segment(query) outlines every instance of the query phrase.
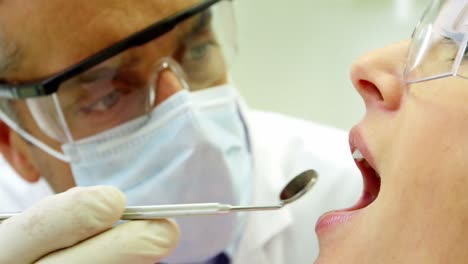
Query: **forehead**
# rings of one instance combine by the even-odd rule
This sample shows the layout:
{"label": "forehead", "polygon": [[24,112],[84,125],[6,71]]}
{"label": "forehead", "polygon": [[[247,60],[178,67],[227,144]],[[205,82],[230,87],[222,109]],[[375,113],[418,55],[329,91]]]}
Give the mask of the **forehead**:
{"label": "forehead", "polygon": [[95,0],[91,1],[73,0],[8,0],[0,2],[0,29],[5,40],[15,44],[20,55],[19,63],[14,71],[7,73],[8,78],[15,79],[24,79],[23,74],[28,73],[27,78],[33,78],[56,72],[98,51],[155,22],[196,4],[202,0],[140,0],[136,1],[120,0]]}

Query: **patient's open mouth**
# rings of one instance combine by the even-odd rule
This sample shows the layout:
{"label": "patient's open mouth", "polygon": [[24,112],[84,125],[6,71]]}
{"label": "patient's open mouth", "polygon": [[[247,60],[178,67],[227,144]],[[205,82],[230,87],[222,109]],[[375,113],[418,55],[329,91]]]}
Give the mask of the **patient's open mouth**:
{"label": "patient's open mouth", "polygon": [[368,206],[375,201],[379,193],[381,181],[380,176],[375,168],[373,160],[366,147],[360,139],[360,136],[352,133],[350,137],[351,146],[351,150],[353,154],[353,157],[357,166],[361,172],[363,179],[363,191],[360,199],[355,205],[349,208],[330,212],[322,216],[317,223],[316,228],[316,232],[318,233],[327,228],[336,224],[347,222],[354,215],[361,210]]}
{"label": "patient's open mouth", "polygon": [[377,197],[379,193],[380,189],[380,176],[364,157],[358,148],[353,151],[353,157],[357,165],[360,170],[363,177],[364,186],[362,195],[360,199],[356,205],[350,208],[344,211],[352,211],[364,208],[373,202]]}

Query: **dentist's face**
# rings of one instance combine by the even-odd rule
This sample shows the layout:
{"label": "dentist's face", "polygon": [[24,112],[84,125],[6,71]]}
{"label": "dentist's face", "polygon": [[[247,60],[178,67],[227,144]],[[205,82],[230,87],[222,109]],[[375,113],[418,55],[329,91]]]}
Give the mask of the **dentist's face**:
{"label": "dentist's face", "polygon": [[[73,65],[95,53],[154,23],[196,4],[201,0],[158,0],[122,1],[110,0],[74,1],[41,0],[37,1],[19,0],[15,1],[3,1],[0,5],[1,38],[15,45],[17,51],[15,63],[8,70],[0,73],[0,79],[10,83],[35,81],[55,74]],[[173,57],[187,71],[194,70],[187,74],[192,88],[197,89],[225,82],[226,71],[224,67],[216,67],[217,74],[221,77],[208,84],[196,78],[201,76],[201,70],[195,62],[187,59],[201,59],[208,49],[200,47],[203,41],[210,42],[212,37],[207,30],[196,41],[196,55],[184,56],[191,51],[189,44],[181,41],[193,26],[195,20],[188,20],[165,35],[143,46],[134,48],[117,59],[121,65],[137,65],[129,72],[142,79],[149,79],[155,63],[163,57]],[[46,154],[41,150],[26,142],[15,133],[11,131],[8,141],[16,154],[9,160],[20,174],[29,181],[34,181],[43,175],[56,192],[63,191],[75,185],[69,165]],[[24,101],[18,101],[15,106],[22,124],[32,135],[60,152],[62,142],[58,142],[44,134],[33,119],[31,112]],[[156,105],[165,100],[182,88],[174,74],[164,70],[157,78]],[[78,126],[77,139],[91,135],[95,126]],[[126,106],[127,112],[131,112],[131,106]],[[67,113],[63,114],[68,118]]]}
{"label": "dentist's face", "polygon": [[404,65],[410,41],[404,41],[369,53],[358,59],[352,67],[351,74],[352,82],[363,99],[367,112],[363,120],[351,131],[350,140],[352,150],[359,150],[366,160],[356,161],[363,174],[366,187],[361,202],[352,210],[325,215],[316,227],[320,242],[320,255],[316,263],[466,263],[468,254],[468,80],[457,77],[452,77],[408,85],[403,80]]}

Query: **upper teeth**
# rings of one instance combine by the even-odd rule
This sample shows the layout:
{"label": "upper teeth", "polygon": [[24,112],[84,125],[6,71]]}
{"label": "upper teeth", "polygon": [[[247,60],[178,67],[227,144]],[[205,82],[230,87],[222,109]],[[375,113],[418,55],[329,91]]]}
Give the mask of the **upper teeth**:
{"label": "upper teeth", "polygon": [[364,157],[360,151],[356,149],[353,153],[353,155],[352,155],[354,159],[360,161],[364,160]]}

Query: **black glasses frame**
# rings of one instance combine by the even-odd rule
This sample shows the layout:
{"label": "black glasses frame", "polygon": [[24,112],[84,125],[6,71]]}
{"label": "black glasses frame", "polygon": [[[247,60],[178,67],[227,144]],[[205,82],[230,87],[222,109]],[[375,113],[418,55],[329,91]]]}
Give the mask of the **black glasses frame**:
{"label": "black glasses frame", "polygon": [[11,99],[23,99],[49,95],[55,93],[62,83],[82,73],[112,57],[129,49],[130,48],[143,45],[161,36],[175,28],[180,23],[206,10],[215,4],[224,0],[204,0],[199,4],[178,13],[161,21],[159,21],[140,31],[135,33],[113,45],[108,47],[76,64],[53,76],[44,80],[32,83],[28,83],[16,85],[0,84],[0,97]]}

